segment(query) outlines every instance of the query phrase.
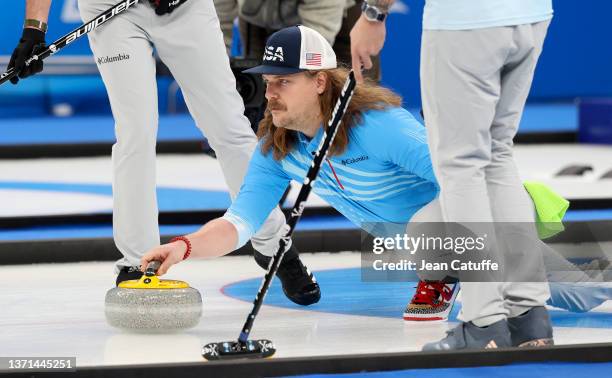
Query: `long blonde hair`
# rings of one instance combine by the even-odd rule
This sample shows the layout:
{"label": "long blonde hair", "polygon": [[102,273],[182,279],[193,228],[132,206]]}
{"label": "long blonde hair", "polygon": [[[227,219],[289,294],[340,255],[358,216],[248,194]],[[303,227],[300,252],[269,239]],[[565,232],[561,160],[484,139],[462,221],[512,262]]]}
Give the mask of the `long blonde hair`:
{"label": "long blonde hair", "polygon": [[[349,130],[361,122],[363,112],[370,110],[380,110],[390,107],[396,107],[401,106],[402,98],[391,90],[380,86],[370,81],[366,81],[362,84],[358,84],[343,118],[333,143],[330,147],[329,154],[331,156],[342,154],[345,150],[349,142]],[[267,155],[272,149],[274,160],[280,160],[287,156],[297,139],[295,131],[274,126],[271,113],[267,108],[263,119],[259,124],[257,136],[262,140],[262,152]],[[323,124],[327,127],[335,105],[350,71],[344,68],[337,68],[332,70],[314,71],[304,71],[308,76],[313,77],[322,72],[326,74],[328,79],[325,90],[319,97],[319,102],[323,118]]]}

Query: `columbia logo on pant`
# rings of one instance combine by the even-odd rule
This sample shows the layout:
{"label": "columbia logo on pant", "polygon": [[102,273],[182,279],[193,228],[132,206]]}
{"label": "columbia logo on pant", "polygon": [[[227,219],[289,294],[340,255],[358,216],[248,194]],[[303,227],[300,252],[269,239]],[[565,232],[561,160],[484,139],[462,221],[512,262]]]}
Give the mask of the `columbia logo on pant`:
{"label": "columbia logo on pant", "polygon": [[97,58],[97,63],[99,64],[103,64],[116,62],[130,59],[130,55],[121,53],[114,56],[110,56],[100,57]]}

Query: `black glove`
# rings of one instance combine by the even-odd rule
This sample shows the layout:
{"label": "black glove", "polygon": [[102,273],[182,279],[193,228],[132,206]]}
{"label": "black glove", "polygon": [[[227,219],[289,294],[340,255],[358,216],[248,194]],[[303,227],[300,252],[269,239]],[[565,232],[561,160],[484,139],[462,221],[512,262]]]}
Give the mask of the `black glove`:
{"label": "black glove", "polygon": [[18,73],[18,75],[10,79],[11,83],[17,84],[20,78],[25,78],[40,72],[43,70],[43,63],[42,59],[32,61],[29,66],[25,65],[26,60],[30,58],[32,55],[40,53],[46,49],[45,40],[45,33],[37,29],[31,28],[24,28],[21,39],[12,54],[8,67],[10,70],[13,66]]}
{"label": "black glove", "polygon": [[159,15],[169,14],[171,13],[182,4],[188,0],[149,0],[154,5],[156,14]]}

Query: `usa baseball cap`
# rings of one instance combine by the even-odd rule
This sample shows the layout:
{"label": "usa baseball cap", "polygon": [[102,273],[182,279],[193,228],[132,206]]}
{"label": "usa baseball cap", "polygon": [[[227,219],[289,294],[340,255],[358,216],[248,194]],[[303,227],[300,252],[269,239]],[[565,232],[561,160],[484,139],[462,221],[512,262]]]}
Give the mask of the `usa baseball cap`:
{"label": "usa baseball cap", "polygon": [[267,39],[262,64],[244,71],[245,73],[279,75],[292,74],[307,70],[311,70],[332,69],[337,67],[336,56],[331,46],[323,36],[313,29],[300,25],[282,29],[274,33]]}

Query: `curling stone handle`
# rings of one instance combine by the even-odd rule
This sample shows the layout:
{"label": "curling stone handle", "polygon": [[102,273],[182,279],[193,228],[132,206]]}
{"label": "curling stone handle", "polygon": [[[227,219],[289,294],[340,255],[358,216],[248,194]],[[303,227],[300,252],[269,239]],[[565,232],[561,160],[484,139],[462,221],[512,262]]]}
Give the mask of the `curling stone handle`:
{"label": "curling stone handle", "polygon": [[161,266],[161,262],[159,261],[151,261],[147,266],[145,273],[145,275],[149,277],[151,276],[155,276],[155,275],[157,271],[160,267]]}

